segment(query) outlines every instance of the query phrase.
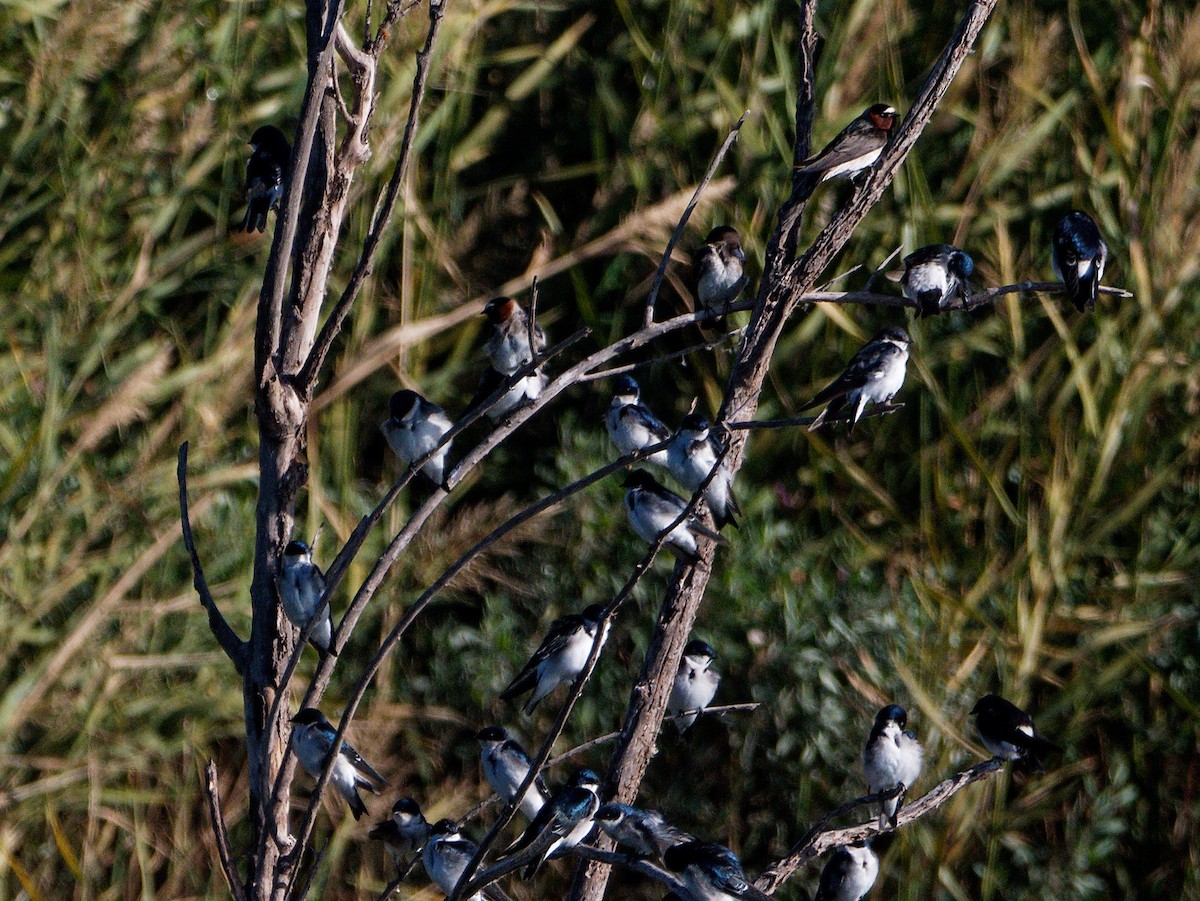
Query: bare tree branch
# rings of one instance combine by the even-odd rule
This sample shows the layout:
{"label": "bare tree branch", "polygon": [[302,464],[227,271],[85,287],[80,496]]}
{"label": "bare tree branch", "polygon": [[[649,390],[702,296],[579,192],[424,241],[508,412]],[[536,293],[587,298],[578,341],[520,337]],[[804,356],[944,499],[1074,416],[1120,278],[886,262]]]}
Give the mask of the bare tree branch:
{"label": "bare tree branch", "polygon": [[245,889],[239,878],[229,843],[227,830],[221,809],[217,769],[214,761],[209,759],[205,771],[205,791],[208,802],[211,824],[216,843],[220,864],[231,894],[236,901],[246,901]]}

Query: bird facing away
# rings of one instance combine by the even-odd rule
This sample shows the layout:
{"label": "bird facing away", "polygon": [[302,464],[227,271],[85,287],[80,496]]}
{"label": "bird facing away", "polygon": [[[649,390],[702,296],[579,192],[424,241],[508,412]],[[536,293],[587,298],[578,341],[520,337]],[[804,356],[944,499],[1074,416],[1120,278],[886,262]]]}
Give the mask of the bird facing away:
{"label": "bird facing away", "polygon": [[[512,802],[529,771],[531,759],[523,747],[509,736],[501,726],[491,726],[481,730],[475,735],[481,746],[481,767],[492,789],[507,802]],[[549,792],[540,774],[533,781],[522,798],[519,808],[528,819],[534,818],[549,798]]]}
{"label": "bird facing away", "polygon": [[[292,718],[294,734],[293,742],[299,762],[311,776],[318,779],[333,746],[337,731],[317,708],[305,707]],[[329,780],[348,803],[355,820],[360,819],[367,811],[357,789],[362,786],[377,795],[388,784],[378,772],[374,770],[348,742],[343,741]]]}
{"label": "bird facing away", "polygon": [[1099,229],[1092,217],[1082,211],[1071,211],[1057,225],[1052,240],[1052,255],[1054,271],[1064,284],[1067,294],[1079,312],[1087,312],[1094,309],[1107,260],[1108,248],[1101,236]]}
{"label": "bird facing away", "polygon": [[[605,418],[605,425],[611,439],[623,456],[663,442],[670,438],[670,431],[640,400],[640,386],[636,380],[628,376],[621,376],[617,380],[611,402]],[[665,468],[667,464],[667,449],[662,449],[644,459]]]}
{"label": "bird facing away", "polygon": [[[708,421],[696,412],[686,416],[667,450],[667,465],[672,476],[690,492],[696,492],[715,466],[724,449],[713,434]],[[718,530],[730,525],[737,527],[736,515],[741,513],[732,490],[732,475],[723,464],[721,469],[708,483],[704,496]]]}
{"label": "bird facing away", "polygon": [[703,641],[693,639],[685,646],[667,705],[667,715],[688,714],[673,720],[679,731],[684,732],[692,726],[700,714],[711,702],[717,690],[721,676],[711,667],[716,657],[713,648]]}
{"label": "bird facing away", "polygon": [[638,809],[626,804],[613,802],[601,806],[596,813],[596,822],[615,842],[631,851],[635,856],[646,858],[660,858],[670,847],[694,840],[692,836],[672,825],[658,811]]}
{"label": "bird facing away", "polygon": [[890,402],[903,385],[911,340],[905,331],[898,327],[888,327],[883,329],[852,358],[842,374],[800,409],[807,409],[827,402],[826,407],[808,429],[815,430],[828,420],[848,410],[852,430],[869,404],[880,405]]}
{"label": "bird facing away", "polygon": [[[683,513],[687,506],[684,500],[664,487],[644,470],[634,469],[622,484],[626,488],[625,505],[631,527],[643,540],[652,543]],[[694,517],[689,517],[671,529],[664,545],[676,555],[692,564],[699,560],[697,536],[702,535],[720,544],[728,543],[714,531]]]}
{"label": "bird facing away", "polygon": [[269,210],[278,208],[290,163],[291,148],[284,134],[275,126],[263,125],[255,131],[248,143],[254,148],[247,164],[245,191],[248,205],[243,227],[244,232],[265,231]]}
{"label": "bird facing away", "polygon": [[369,833],[369,839],[383,841],[392,855],[398,869],[406,867],[410,862],[413,854],[420,852],[429,838],[431,829],[416,801],[411,798],[405,797],[395,802],[390,816],[373,827]]}
{"label": "bird facing away", "polygon": [[328,604],[321,610],[325,584],[324,574],[313,562],[311,549],[305,542],[292,539],[285,548],[278,583],[279,595],[285,614],[290,622],[302,631],[314,617],[319,616],[309,636],[310,643],[323,655],[329,652],[332,630],[331,613]]}
{"label": "bird facing away", "polygon": [[[532,361],[528,315],[511,297],[497,297],[486,303],[483,312],[489,321],[490,333],[486,343],[486,349],[492,368],[502,376],[511,376],[519,369]],[[546,338],[541,328],[535,322],[533,329],[533,351],[540,355],[546,350]]]}
{"label": "bird facing away", "polygon": [[[440,406],[427,400],[418,393],[408,390],[399,390],[391,396],[389,404],[390,416],[379,426],[389,445],[400,460],[409,466],[432,452],[452,425],[451,420]],[[421,473],[439,487],[446,487],[444,481],[446,462],[452,441],[443,445],[421,468]]]}
{"label": "bird facing away", "polygon": [[584,841],[595,827],[594,817],[600,806],[599,794],[600,778],[591,770],[586,768],[577,771],[569,782],[557,791],[548,803],[544,805],[522,835],[506,850],[506,854],[517,855],[528,849],[533,853],[533,859],[523,871],[523,878],[529,879],[536,875],[542,864],[559,850],[566,850]]}
{"label": "bird facing away", "polygon": [[[444,818],[433,825],[430,837],[422,851],[421,860],[428,876],[446,896],[450,896],[479,847],[476,843],[462,837],[456,822]],[[481,901],[486,898],[490,901],[510,901],[509,897],[497,885],[492,885],[468,897],[467,901]]]}
{"label": "bird facing away", "polygon": [[751,886],[744,873],[737,857],[727,848],[716,843],[697,841],[691,841],[668,848],[663,859],[667,870],[677,875],[694,901],[729,901],[733,899],[765,897]]}
{"label": "bird facing away", "polygon": [[818,888],[814,901],[858,901],[870,891],[878,876],[879,859],[866,843],[838,846],[822,871]]}
{"label": "bird facing away", "polygon": [[1030,715],[1003,698],[993,694],[987,694],[977,702],[970,714],[976,716],[975,727],[984,745],[996,758],[1017,761],[1020,768],[1037,773],[1046,772],[1041,760],[1044,754],[1062,751],[1059,747],[1047,739],[1036,730]]}
{"label": "bird facing away", "polygon": [[488,408],[487,415],[492,422],[498,422],[507,419],[510,413],[538,399],[548,383],[548,378],[541,367],[513,381],[510,376],[503,375],[490,366],[484,370],[475,396],[469,406],[472,411],[498,390],[507,385],[507,389],[495,404]]}
{"label": "bird facing away", "polygon": [[901,278],[903,295],[919,304],[918,317],[930,316],[961,305],[970,295],[969,279],[974,270],[973,260],[967,253],[947,244],[935,244],[920,248],[904,258],[905,269]]}
{"label": "bird facing away", "polygon": [[744,272],[745,255],[738,232],[729,225],[720,225],[711,230],[705,240],[705,244],[693,253],[692,265],[696,288],[696,297],[702,307],[709,309],[717,305],[727,306],[741,294],[748,280]]}
{"label": "bird facing away", "polygon": [[[500,694],[502,700],[511,700],[527,692],[533,692],[524,707],[526,715],[531,714],[541,700],[559,686],[573,681],[583,670],[590,655],[597,631],[604,616],[604,608],[599,605],[590,605],[579,614],[569,614],[555,620],[538,648],[511,682]],[[600,641],[601,647],[607,639],[609,623],[605,623]]]}
{"label": "bird facing away", "polygon": [[875,793],[901,787],[900,795],[882,803],[879,824],[881,828],[889,825],[895,828],[897,812],[903,801],[905,791],[913,785],[921,772],[923,764],[923,749],[913,732],[906,731],[907,713],[900,705],[887,705],[877,714],[863,753],[863,766],[868,784],[868,793]]}
{"label": "bird facing away", "polygon": [[796,168],[799,173],[810,177],[810,190],[820,183],[839,176],[851,177],[873,165],[888,142],[897,117],[896,109],[886,104],[878,103],[867,108],[817,154],[801,162]]}

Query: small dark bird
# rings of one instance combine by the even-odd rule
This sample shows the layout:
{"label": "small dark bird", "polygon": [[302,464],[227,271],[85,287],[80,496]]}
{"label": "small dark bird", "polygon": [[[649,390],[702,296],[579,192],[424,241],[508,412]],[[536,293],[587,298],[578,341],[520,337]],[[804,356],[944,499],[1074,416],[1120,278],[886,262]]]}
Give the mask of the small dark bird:
{"label": "small dark bird", "polygon": [[411,856],[421,851],[430,835],[431,827],[425,819],[417,802],[407,797],[398,800],[394,805],[390,816],[373,827],[369,833],[369,839],[383,841],[392,855],[398,869],[406,867],[411,861]]}
{"label": "small dark bird", "polygon": [[711,703],[719,685],[721,676],[712,667],[715,657],[712,647],[702,640],[693,639],[685,646],[667,705],[667,713],[672,716],[687,713],[674,720],[679,732],[684,732],[692,726],[700,714]]}
{"label": "small dark bird", "polygon": [[970,713],[976,716],[975,727],[984,745],[996,758],[1018,761],[1020,768],[1037,773],[1045,772],[1041,759],[1042,755],[1052,752],[1057,753],[1062,750],[1037,731],[1030,716],[1010,702],[994,694],[988,694],[978,701]]}
{"label": "small dark bird", "polygon": [[817,893],[813,901],[858,901],[870,891],[878,876],[879,859],[865,842],[841,846],[835,850],[822,872]]}
{"label": "small dark bird", "polygon": [[[589,605],[579,614],[569,614],[553,621],[547,634],[537,649],[518,674],[499,696],[504,700],[511,700],[527,692],[533,692],[524,709],[525,714],[530,715],[541,700],[561,685],[572,682],[584,668],[590,655],[596,635],[604,614],[602,605]],[[607,638],[610,624],[606,623],[600,641],[602,647]]]}
{"label": "small dark bird", "polygon": [[[664,487],[645,470],[635,469],[625,479],[623,487],[627,488],[625,505],[631,528],[646,541],[652,543],[683,513],[688,505],[684,500]],[[699,560],[697,536],[703,535],[720,544],[728,544],[720,535],[693,516],[682,521],[672,529],[664,544],[677,556],[693,564]]]}
{"label": "small dark bird", "polygon": [[646,858],[659,858],[672,846],[694,840],[692,836],[667,822],[661,813],[651,810],[642,810],[625,804],[613,802],[600,806],[595,818],[600,827],[620,845],[632,851],[636,856]]}
{"label": "small dark bird", "polygon": [[523,878],[529,879],[536,875],[542,864],[557,851],[571,848],[585,840],[595,827],[594,817],[600,806],[598,794],[600,783],[599,777],[591,769],[580,769],[542,808],[524,832],[505,852],[515,856],[529,847],[537,851],[534,859],[523,871]]}
{"label": "small dark bird", "polygon": [[278,209],[290,164],[291,150],[288,140],[278,128],[265,124],[255,131],[248,143],[254,148],[247,165],[245,189],[248,206],[243,226],[245,232],[265,231],[269,210]]}
{"label": "small dark bird", "polygon": [[709,309],[718,304],[725,306],[731,303],[741,294],[748,280],[744,272],[745,255],[738,232],[729,225],[720,225],[711,230],[705,240],[705,244],[694,252],[692,263],[697,299],[702,307]]}
{"label": "small dark bird", "polygon": [[[294,736],[293,743],[299,762],[311,776],[318,779],[333,746],[337,731],[318,708],[305,707],[292,718]],[[330,782],[347,801],[356,821],[368,812],[357,789],[362,786],[377,795],[388,784],[378,772],[374,770],[348,742],[343,742],[331,774]]]}
{"label": "small dark bird", "polygon": [[667,870],[677,875],[695,901],[733,901],[744,898],[765,898],[763,894],[754,889],[747,879],[738,859],[730,849],[713,842],[691,841],[668,848],[663,859]]}
{"label": "small dark bird", "polygon": [[[465,871],[468,864],[478,850],[478,845],[462,836],[456,823],[444,818],[433,825],[430,836],[422,852],[422,862],[428,876],[447,897],[452,893]],[[472,895],[465,901],[511,901],[508,895],[496,885],[491,885]]]}
{"label": "small dark bird", "polygon": [[[533,360],[530,345],[530,333],[528,315],[512,298],[498,297],[488,301],[482,313],[487,317],[491,330],[485,347],[493,369],[502,376],[510,376]],[[533,327],[534,351],[540,356],[546,350],[546,338],[541,328],[535,323]]]}
{"label": "small dark bird", "polygon": [[849,409],[851,413],[851,431],[862,415],[868,403],[879,405],[889,403],[903,385],[911,340],[905,331],[898,327],[888,327],[883,329],[853,357],[841,375],[799,409],[804,410],[828,401],[828,405],[811,425],[809,431],[816,430],[829,418]]}
{"label": "small dark bird", "polygon": [[882,803],[879,823],[881,828],[887,825],[896,826],[896,816],[904,796],[904,791],[911,787],[919,776],[923,765],[923,750],[914,733],[906,731],[907,713],[900,705],[888,705],[878,712],[863,753],[863,766],[870,794],[901,788],[901,795]]}
{"label": "small dark bird", "polygon": [[820,153],[805,160],[796,167],[798,172],[810,177],[810,190],[820,183],[838,176],[853,176],[874,164],[888,142],[897,117],[896,109],[886,104],[873,104],[846,126]]}
{"label": "small dark bird", "polygon": [[[640,386],[636,380],[628,376],[620,376],[615,384],[613,397],[605,418],[606,430],[622,456],[663,442],[670,438],[670,431],[640,400]],[[667,450],[663,449],[646,458],[650,462],[667,467]]]}
{"label": "small dark bird", "polygon": [[920,304],[918,317],[930,316],[959,305],[970,296],[969,279],[974,269],[973,259],[966,253],[948,244],[935,244],[920,248],[904,258],[905,269],[901,281],[904,296]]}
{"label": "small dark bird", "polygon": [[[512,802],[528,774],[532,761],[525,749],[508,735],[502,727],[492,726],[481,730],[475,735],[481,746],[481,766],[492,789],[507,802]],[[550,797],[549,792],[545,783],[539,774],[532,782],[521,800],[520,809],[527,818],[533,819]]]}
{"label": "small dark bird", "polygon": [[[686,416],[667,450],[667,466],[672,476],[691,493],[696,491],[716,465],[719,456],[724,448],[713,433],[707,420],[696,412]],[[741,512],[732,490],[732,476],[723,464],[721,469],[709,482],[705,490],[705,497],[717,528],[721,529],[728,525],[737,526],[736,515]]]}
{"label": "small dark bird", "polygon": [[1084,212],[1071,211],[1057,224],[1052,240],[1052,252],[1054,271],[1063,282],[1069,297],[1079,312],[1087,312],[1094,309],[1107,259],[1108,249],[1093,218]]}
{"label": "small dark bird", "polygon": [[[278,579],[279,594],[283,609],[289,621],[302,631],[319,612],[326,583],[321,569],[313,562],[311,549],[303,540],[292,540],[286,545]],[[332,624],[330,608],[326,605],[310,634],[309,641],[323,656],[328,652],[331,640]]]}
{"label": "small dark bird", "polygon": [[[435,449],[445,434],[452,426],[451,420],[440,406],[427,400],[418,393],[408,390],[399,390],[390,397],[390,416],[379,426],[389,445],[401,461],[410,465]],[[444,487],[445,465],[452,441],[443,445],[422,467],[421,472],[437,486]]]}

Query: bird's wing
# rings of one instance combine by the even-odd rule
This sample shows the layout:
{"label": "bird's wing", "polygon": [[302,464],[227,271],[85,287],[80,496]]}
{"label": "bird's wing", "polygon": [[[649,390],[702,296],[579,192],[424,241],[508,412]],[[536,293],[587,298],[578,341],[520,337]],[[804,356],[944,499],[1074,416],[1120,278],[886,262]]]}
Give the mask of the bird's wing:
{"label": "bird's wing", "polygon": [[1080,255],[1072,240],[1068,237],[1062,240],[1055,240],[1056,248],[1063,263],[1059,266],[1064,284],[1070,297],[1074,298],[1080,295],[1081,289],[1079,279],[1078,263],[1080,259]]}
{"label": "bird's wing", "polygon": [[816,155],[802,162],[798,168],[802,171],[810,174],[823,172],[859,158],[881,147],[882,143],[870,125],[858,120],[852,122]]}
{"label": "bird's wing", "polygon": [[571,636],[583,625],[581,617],[575,614],[569,614],[553,621],[545,637],[537,649],[511,683],[500,695],[502,699],[517,695],[532,688],[531,678],[536,681],[536,668],[548,658],[565,648]]}
{"label": "bird's wing", "polygon": [[901,349],[889,342],[871,342],[855,354],[839,377],[823,389],[808,403],[800,409],[805,409],[827,402],[864,386],[871,380],[881,378],[885,368],[879,364],[901,353]]}
{"label": "bird's wing", "polygon": [[348,742],[342,742],[342,753],[359,773],[367,777],[371,781],[359,780],[365,787],[378,794],[380,786],[386,786],[390,784],[373,768],[361,756]]}
{"label": "bird's wing", "polygon": [[671,437],[671,432],[650,410],[640,404],[636,405],[628,405],[620,410],[620,419],[633,419],[644,428],[656,439],[655,443],[665,441]]}

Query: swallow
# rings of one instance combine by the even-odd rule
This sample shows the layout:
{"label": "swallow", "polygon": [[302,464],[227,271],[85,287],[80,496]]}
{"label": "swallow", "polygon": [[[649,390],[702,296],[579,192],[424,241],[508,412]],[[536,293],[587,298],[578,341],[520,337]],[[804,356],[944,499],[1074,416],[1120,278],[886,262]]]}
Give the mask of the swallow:
{"label": "swallow", "polygon": [[667,822],[661,813],[651,810],[643,810],[624,804],[614,802],[602,805],[597,812],[595,818],[601,829],[620,845],[632,851],[634,855],[644,858],[660,858],[670,847],[694,840],[692,836]]}
{"label": "swallow", "polygon": [[674,719],[675,724],[681,733],[689,729],[715,696],[721,677],[712,667],[716,652],[702,640],[690,640],[684,649],[667,705],[667,713],[672,716],[687,714]]}
{"label": "swallow", "polygon": [[897,826],[896,815],[903,801],[905,791],[913,785],[921,773],[923,762],[923,749],[913,732],[906,731],[907,713],[900,705],[888,705],[878,712],[864,750],[862,760],[870,794],[900,788],[901,792],[899,796],[883,802],[879,820],[880,827]]}
{"label": "swallow", "polygon": [[[318,708],[305,707],[292,718],[294,734],[293,742],[298,760],[307,772],[315,778],[319,778],[333,744],[337,731]],[[357,790],[362,786],[377,795],[389,783],[361,757],[361,755],[344,740],[332,771],[330,782],[347,801],[356,821],[368,812]]]}
{"label": "swallow", "polygon": [[275,126],[263,125],[255,131],[248,143],[254,148],[247,164],[245,190],[248,206],[243,226],[244,232],[265,231],[269,211],[278,208],[290,164],[291,148],[284,134]]}
{"label": "swallow", "polygon": [[[428,876],[447,897],[452,894],[467,866],[478,850],[478,845],[462,836],[456,823],[448,818],[437,822],[432,828],[430,836],[422,851],[421,860]],[[481,901],[486,898],[490,901],[510,901],[509,897],[498,886],[492,885],[470,896],[466,901]]]}
{"label": "swallow", "polygon": [[[606,428],[611,439],[623,456],[666,441],[671,437],[670,431],[640,400],[640,387],[636,380],[628,376],[621,376],[617,380],[611,402],[605,418]],[[663,449],[654,453],[645,459],[662,467],[667,468],[667,450]]]}
{"label": "swallow", "polygon": [[[427,400],[418,393],[408,390],[399,390],[392,395],[389,402],[390,416],[379,426],[389,445],[400,460],[409,466],[435,449],[453,423],[440,406]],[[445,488],[445,467],[452,440],[441,446],[435,455],[424,463],[420,471],[437,486]]]}
{"label": "swallow", "polygon": [[935,244],[920,248],[904,258],[905,268],[900,280],[904,296],[918,303],[918,317],[930,316],[959,306],[971,296],[969,280],[974,270],[973,259],[966,253],[948,244]]}
{"label": "swallow", "polygon": [[[644,470],[634,469],[625,479],[623,487],[627,488],[625,506],[629,521],[635,533],[652,544],[684,511],[687,505],[684,500],[664,487]],[[697,536],[702,535],[720,544],[729,544],[725,539],[693,516],[675,526],[664,543],[676,556],[695,564],[699,559]]]}
{"label": "swallow", "polygon": [[[502,727],[492,726],[480,730],[475,736],[481,747],[481,766],[492,789],[504,800],[511,803],[528,773],[531,763],[531,758],[521,745],[510,738]],[[533,819],[549,798],[549,790],[539,774],[530,785],[520,803],[520,810],[528,819]]]}
{"label": "swallow", "polygon": [[709,310],[718,304],[726,307],[740,295],[748,281],[744,271],[745,255],[738,232],[728,225],[720,225],[711,230],[705,240],[705,244],[693,253],[692,270],[696,286],[696,296],[701,306]]}
{"label": "swallow", "polygon": [[[533,692],[524,707],[525,714],[530,715],[540,701],[560,685],[571,683],[583,670],[590,655],[597,632],[604,618],[604,608],[599,605],[590,605],[579,614],[569,614],[555,620],[540,645],[518,674],[500,694],[502,700],[511,700],[527,692]],[[608,638],[609,623],[605,622],[600,640],[601,647]]]}
{"label": "swallow", "polygon": [[879,859],[865,842],[837,847],[822,872],[815,901],[858,901],[870,891],[878,876]]}
{"label": "swallow", "polygon": [[[667,449],[667,465],[672,476],[691,493],[698,490],[715,466],[725,449],[713,433],[707,420],[697,413],[690,413],[685,417]],[[738,526],[735,516],[741,512],[732,490],[732,476],[724,465],[708,483],[704,496],[718,530],[730,525]]]}
{"label": "swallow", "polygon": [[998,759],[1018,761],[1020,768],[1037,773],[1046,772],[1041,760],[1043,754],[1062,752],[1060,748],[1037,731],[1030,716],[1010,702],[994,694],[988,694],[978,701],[970,713],[976,716],[975,727],[984,745]]}
{"label": "swallow", "polygon": [[319,617],[309,637],[310,642],[323,655],[329,652],[332,629],[331,613],[328,605],[321,605],[325,587],[325,578],[320,568],[313,563],[311,549],[304,541],[292,540],[286,546],[278,579],[278,590],[285,614],[290,622],[302,631],[314,617]]}
{"label": "swallow", "polygon": [[796,168],[798,173],[809,177],[812,187],[837,176],[853,176],[874,164],[888,142],[897,117],[896,109],[886,104],[879,103],[871,106],[850,123],[819,153],[801,162]]}
{"label": "swallow", "polygon": [[559,790],[530,823],[526,830],[504,853],[514,856],[528,849],[535,855],[523,872],[523,878],[529,879],[536,875],[542,864],[557,851],[566,850],[584,841],[595,827],[594,817],[601,805],[598,795],[600,780],[594,771],[585,768],[577,771],[569,782]]}
{"label": "swallow", "polygon": [[1052,240],[1052,255],[1054,271],[1064,284],[1067,294],[1079,312],[1087,312],[1094,309],[1108,254],[1108,249],[1093,218],[1084,212],[1071,211],[1057,225]]}
{"label": "swallow", "polygon": [[852,429],[861,417],[868,403],[879,405],[888,404],[903,385],[911,340],[905,331],[898,327],[888,327],[883,329],[854,356],[840,376],[799,409],[803,410],[828,402],[827,406],[811,425],[809,431],[817,430],[829,417],[837,416],[849,409]]}
{"label": "swallow", "polygon": [[482,313],[487,317],[491,330],[486,343],[486,350],[493,370],[504,376],[510,376],[533,360],[533,354],[543,355],[547,344],[544,332],[535,322],[533,329],[533,353],[531,351],[528,315],[512,298],[498,297],[487,302]]}
{"label": "swallow", "polygon": [[548,383],[548,379],[541,367],[515,380],[489,366],[482,375],[476,395],[468,409],[475,409],[500,388],[509,386],[499,400],[487,410],[487,416],[494,422],[506,420],[510,413],[538,399]]}
{"label": "swallow", "polygon": [[730,899],[751,898],[759,899],[767,897],[753,888],[746,877],[736,856],[728,848],[712,842],[691,841],[671,847],[665,852],[663,860],[667,870],[677,875],[694,901],[730,901]]}
{"label": "swallow", "polygon": [[420,852],[430,837],[431,826],[425,819],[417,802],[407,797],[398,800],[394,805],[390,816],[373,827],[369,833],[369,839],[383,841],[392,855],[398,869],[406,867],[412,855]]}

